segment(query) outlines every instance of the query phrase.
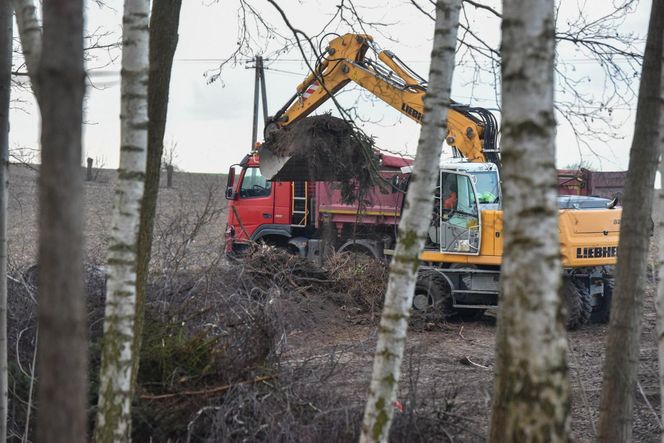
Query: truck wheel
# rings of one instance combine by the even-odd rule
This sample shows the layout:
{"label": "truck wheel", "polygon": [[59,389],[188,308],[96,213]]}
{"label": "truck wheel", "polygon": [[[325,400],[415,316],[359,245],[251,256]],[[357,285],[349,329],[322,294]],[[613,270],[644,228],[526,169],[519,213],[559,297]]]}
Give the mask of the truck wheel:
{"label": "truck wheel", "polygon": [[574,330],[588,323],[592,310],[592,305],[590,293],[587,289],[576,283],[573,279],[568,278],[564,280],[564,292],[567,311],[567,320],[566,325],[568,330]]}
{"label": "truck wheel", "polygon": [[610,310],[613,290],[614,288],[614,278],[603,278],[604,290],[604,294],[599,301],[599,303],[594,307],[590,319],[591,323],[603,324],[608,323],[610,316]]}
{"label": "truck wheel", "polygon": [[444,318],[448,318],[453,314],[451,294],[449,286],[446,280],[435,271],[429,271],[423,270],[418,274],[412,306],[414,311],[424,314],[429,313],[440,312]]}

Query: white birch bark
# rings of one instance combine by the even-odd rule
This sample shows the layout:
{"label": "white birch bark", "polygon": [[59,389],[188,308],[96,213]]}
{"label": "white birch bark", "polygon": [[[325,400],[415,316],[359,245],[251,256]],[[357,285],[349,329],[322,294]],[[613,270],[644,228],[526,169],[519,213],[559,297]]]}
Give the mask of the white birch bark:
{"label": "white birch bark", "polygon": [[419,261],[429,223],[435,185],[438,178],[441,149],[446,132],[447,113],[450,99],[460,4],[460,0],[438,0],[436,4],[436,18],[428,88],[424,103],[425,112],[409,187],[400,222],[396,249],[390,268],[390,273],[380,325],[369,394],[365,410],[360,442],[386,442],[388,438],[399,379],[408,325],[409,314],[415,287]]}
{"label": "white birch bark", "polygon": [[131,421],[130,410],[132,395],[131,388],[133,361],[138,356],[132,355],[135,305],[136,301],[136,248],[146,161],[148,116],[147,112],[149,0],[125,0],[123,22],[122,78],[121,89],[121,142],[120,163],[115,195],[108,259],[108,275],[99,398],[99,405],[94,440],[101,443],[116,441],[129,441],[131,437]]}
{"label": "white birch bark", "polygon": [[36,76],[41,55],[42,49],[42,29],[37,16],[37,10],[34,0],[11,0],[15,11],[17,25],[22,48],[22,52],[24,57],[33,92],[37,100],[39,100],[39,85]]}
{"label": "white birch bark", "polygon": [[559,290],[561,283],[561,270],[558,225],[557,182],[555,164],[555,125],[553,101],[554,37],[554,0],[504,0],[503,5],[502,44],[502,170],[504,205],[504,252],[501,273],[501,287],[496,344],[496,373],[489,442],[565,442],[569,431],[569,409],[566,352],[566,335]]}

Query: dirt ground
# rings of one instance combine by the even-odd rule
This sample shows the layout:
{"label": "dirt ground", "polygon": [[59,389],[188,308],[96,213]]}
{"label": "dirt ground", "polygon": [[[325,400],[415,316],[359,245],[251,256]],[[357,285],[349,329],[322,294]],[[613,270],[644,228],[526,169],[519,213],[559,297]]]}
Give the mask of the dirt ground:
{"label": "dirt ground", "polygon": [[[206,222],[190,246],[194,250],[198,247],[208,247],[211,242],[218,242],[220,249],[224,230],[226,201],[223,193],[226,182],[226,175],[218,174],[198,174],[175,172],[173,178],[173,188],[167,188],[165,184],[165,174],[162,174],[162,182],[160,186],[155,234],[157,238],[175,229],[191,231],[196,218],[204,217]],[[38,166],[31,166],[12,164],[10,167],[8,244],[10,260],[10,269],[18,269],[35,262],[37,251],[38,230],[37,221],[38,202],[37,190]],[[85,242],[86,260],[98,264],[103,262],[105,255],[105,247],[110,225],[113,191],[116,174],[114,170],[103,169],[94,171],[94,181],[84,183],[84,204]],[[157,241],[157,247],[167,247]],[[81,172],[83,178],[85,173],[82,167]]]}
{"label": "dirt ground", "polygon": [[[459,441],[483,441],[487,431],[495,363],[495,317],[490,314],[477,321],[448,323],[429,330],[410,330],[402,376],[400,399],[405,405],[415,384],[420,397],[430,396],[432,392],[449,397],[454,406],[450,414],[455,419],[449,432]],[[291,358],[310,358],[310,350],[315,349],[319,358],[324,359],[336,354],[344,366],[339,375],[339,388],[347,391],[354,401],[360,402],[369,385],[372,356],[375,347],[377,330],[375,326],[353,325],[352,316],[346,316],[344,320],[327,323],[325,327],[304,335],[297,332],[290,337]],[[572,388],[572,430],[576,441],[591,442],[596,440],[595,426],[598,418],[602,376],[602,368],[607,327],[603,325],[591,325],[569,333],[569,375]],[[655,442],[661,440],[658,421],[654,412],[659,410],[659,393],[657,369],[657,352],[655,338],[655,314],[652,293],[649,289],[643,314],[641,353],[639,369],[639,385],[635,393],[635,442]],[[344,319],[344,313],[339,311],[340,317]],[[347,380],[355,380],[351,386]]]}
{"label": "dirt ground", "polygon": [[[480,320],[471,322],[454,322],[411,330],[409,334],[399,398],[406,408],[421,404],[433,397],[444,397],[450,406],[444,413],[449,424],[447,432],[456,441],[483,441],[487,431],[495,362],[495,317],[489,313]],[[311,303],[305,324],[299,325],[286,337],[283,364],[295,364],[304,360],[335,361],[334,389],[348,398],[348,407],[361,407],[368,385],[377,330],[376,325],[342,306],[330,303]],[[225,223],[224,176],[176,173],[173,189],[161,188],[158,213],[157,234],[180,229],[186,237],[192,229],[188,216],[209,212],[209,223],[188,243],[191,252],[199,248],[222,248],[221,240]],[[569,374],[572,387],[572,426],[575,439],[582,442],[595,440],[594,426],[597,422],[606,326],[590,325],[569,334]],[[653,292],[654,282],[650,282],[643,315],[639,383],[635,393],[635,441],[646,442],[660,441],[660,432],[656,413],[659,409],[659,397]],[[37,245],[36,208],[36,171],[23,166],[12,165],[10,169],[10,217],[9,232],[10,266],[15,269],[34,263]],[[105,238],[109,226],[114,172],[102,170],[95,181],[85,184],[86,251],[89,261],[103,262]],[[157,247],[157,253],[174,254],[167,244]]]}

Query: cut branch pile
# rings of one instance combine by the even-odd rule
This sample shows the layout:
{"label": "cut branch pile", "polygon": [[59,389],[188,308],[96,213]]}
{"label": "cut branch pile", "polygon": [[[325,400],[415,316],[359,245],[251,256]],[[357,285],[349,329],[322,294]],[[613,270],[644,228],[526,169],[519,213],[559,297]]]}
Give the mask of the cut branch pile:
{"label": "cut branch pile", "polygon": [[[302,258],[269,246],[256,246],[244,260],[221,265],[215,260],[207,267],[192,267],[175,274],[155,275],[149,286],[136,400],[134,407],[134,436],[136,440],[182,440],[194,414],[209,404],[217,404],[225,417],[231,419],[240,409],[245,423],[254,421],[261,426],[268,422],[274,431],[282,420],[289,420],[293,425],[299,420],[316,422],[318,413],[315,408],[340,410],[344,400],[307,387],[322,373],[334,373],[331,368],[301,368],[309,379],[293,385],[293,369],[282,367],[281,356],[289,334],[294,331],[311,331],[327,322],[343,321],[350,311],[358,318],[379,310],[384,284],[385,266],[379,262],[360,260],[346,253],[333,256],[326,267],[321,268]],[[10,395],[10,428],[19,436],[25,426],[30,399],[36,340],[37,266],[9,279]],[[95,405],[104,312],[105,277],[102,267],[86,266],[90,347],[90,378],[93,396],[90,403]],[[231,440],[240,427],[245,435],[268,436],[264,432],[233,422],[216,424]],[[318,399],[315,407],[306,407],[295,416],[283,417],[283,411],[304,400]],[[356,432],[358,410],[356,415],[341,433]],[[341,417],[334,415],[329,418],[328,432]],[[302,423],[301,432],[319,433]],[[269,402],[256,405],[265,396],[274,399]],[[251,418],[257,407],[264,416]],[[196,425],[207,421],[200,417]],[[33,409],[31,419],[37,415]]]}
{"label": "cut branch pile", "polygon": [[295,293],[303,294],[323,291],[332,287],[335,282],[326,270],[317,266],[312,262],[297,255],[290,254],[284,250],[265,245],[255,245],[253,249],[245,259],[240,267],[242,284],[266,291],[270,289],[277,290],[282,294]]}
{"label": "cut branch pile", "polygon": [[327,298],[346,311],[365,316],[371,321],[375,320],[374,315],[380,312],[386,288],[388,269],[385,263],[360,254],[346,253],[336,253],[329,256],[321,267],[302,257],[290,254],[283,250],[271,246],[261,245],[255,247],[243,262],[242,272],[249,278],[242,278],[243,282],[248,282],[255,290],[259,289],[265,292],[271,289],[276,290],[283,294],[300,294],[304,296],[316,295],[321,302]]}

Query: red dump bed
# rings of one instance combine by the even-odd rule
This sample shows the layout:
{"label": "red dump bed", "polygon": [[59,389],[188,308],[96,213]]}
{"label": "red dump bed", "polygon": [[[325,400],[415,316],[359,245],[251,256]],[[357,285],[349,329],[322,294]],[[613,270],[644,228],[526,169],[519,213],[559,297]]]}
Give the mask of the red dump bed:
{"label": "red dump bed", "polygon": [[395,187],[393,180],[395,176],[403,177],[402,167],[412,165],[412,159],[392,155],[382,154],[380,164],[380,174],[383,180],[380,186],[375,186],[370,189],[367,195],[363,196],[362,203],[355,202],[351,204],[343,203],[339,183],[321,182],[316,182],[316,219],[318,224],[324,220],[339,224],[353,223],[372,224],[396,224],[401,210],[404,194]]}
{"label": "red dump bed", "polygon": [[582,167],[580,170],[558,170],[559,190],[561,195],[583,195],[610,198],[621,195],[623,190],[626,176],[626,171],[591,171]]}

